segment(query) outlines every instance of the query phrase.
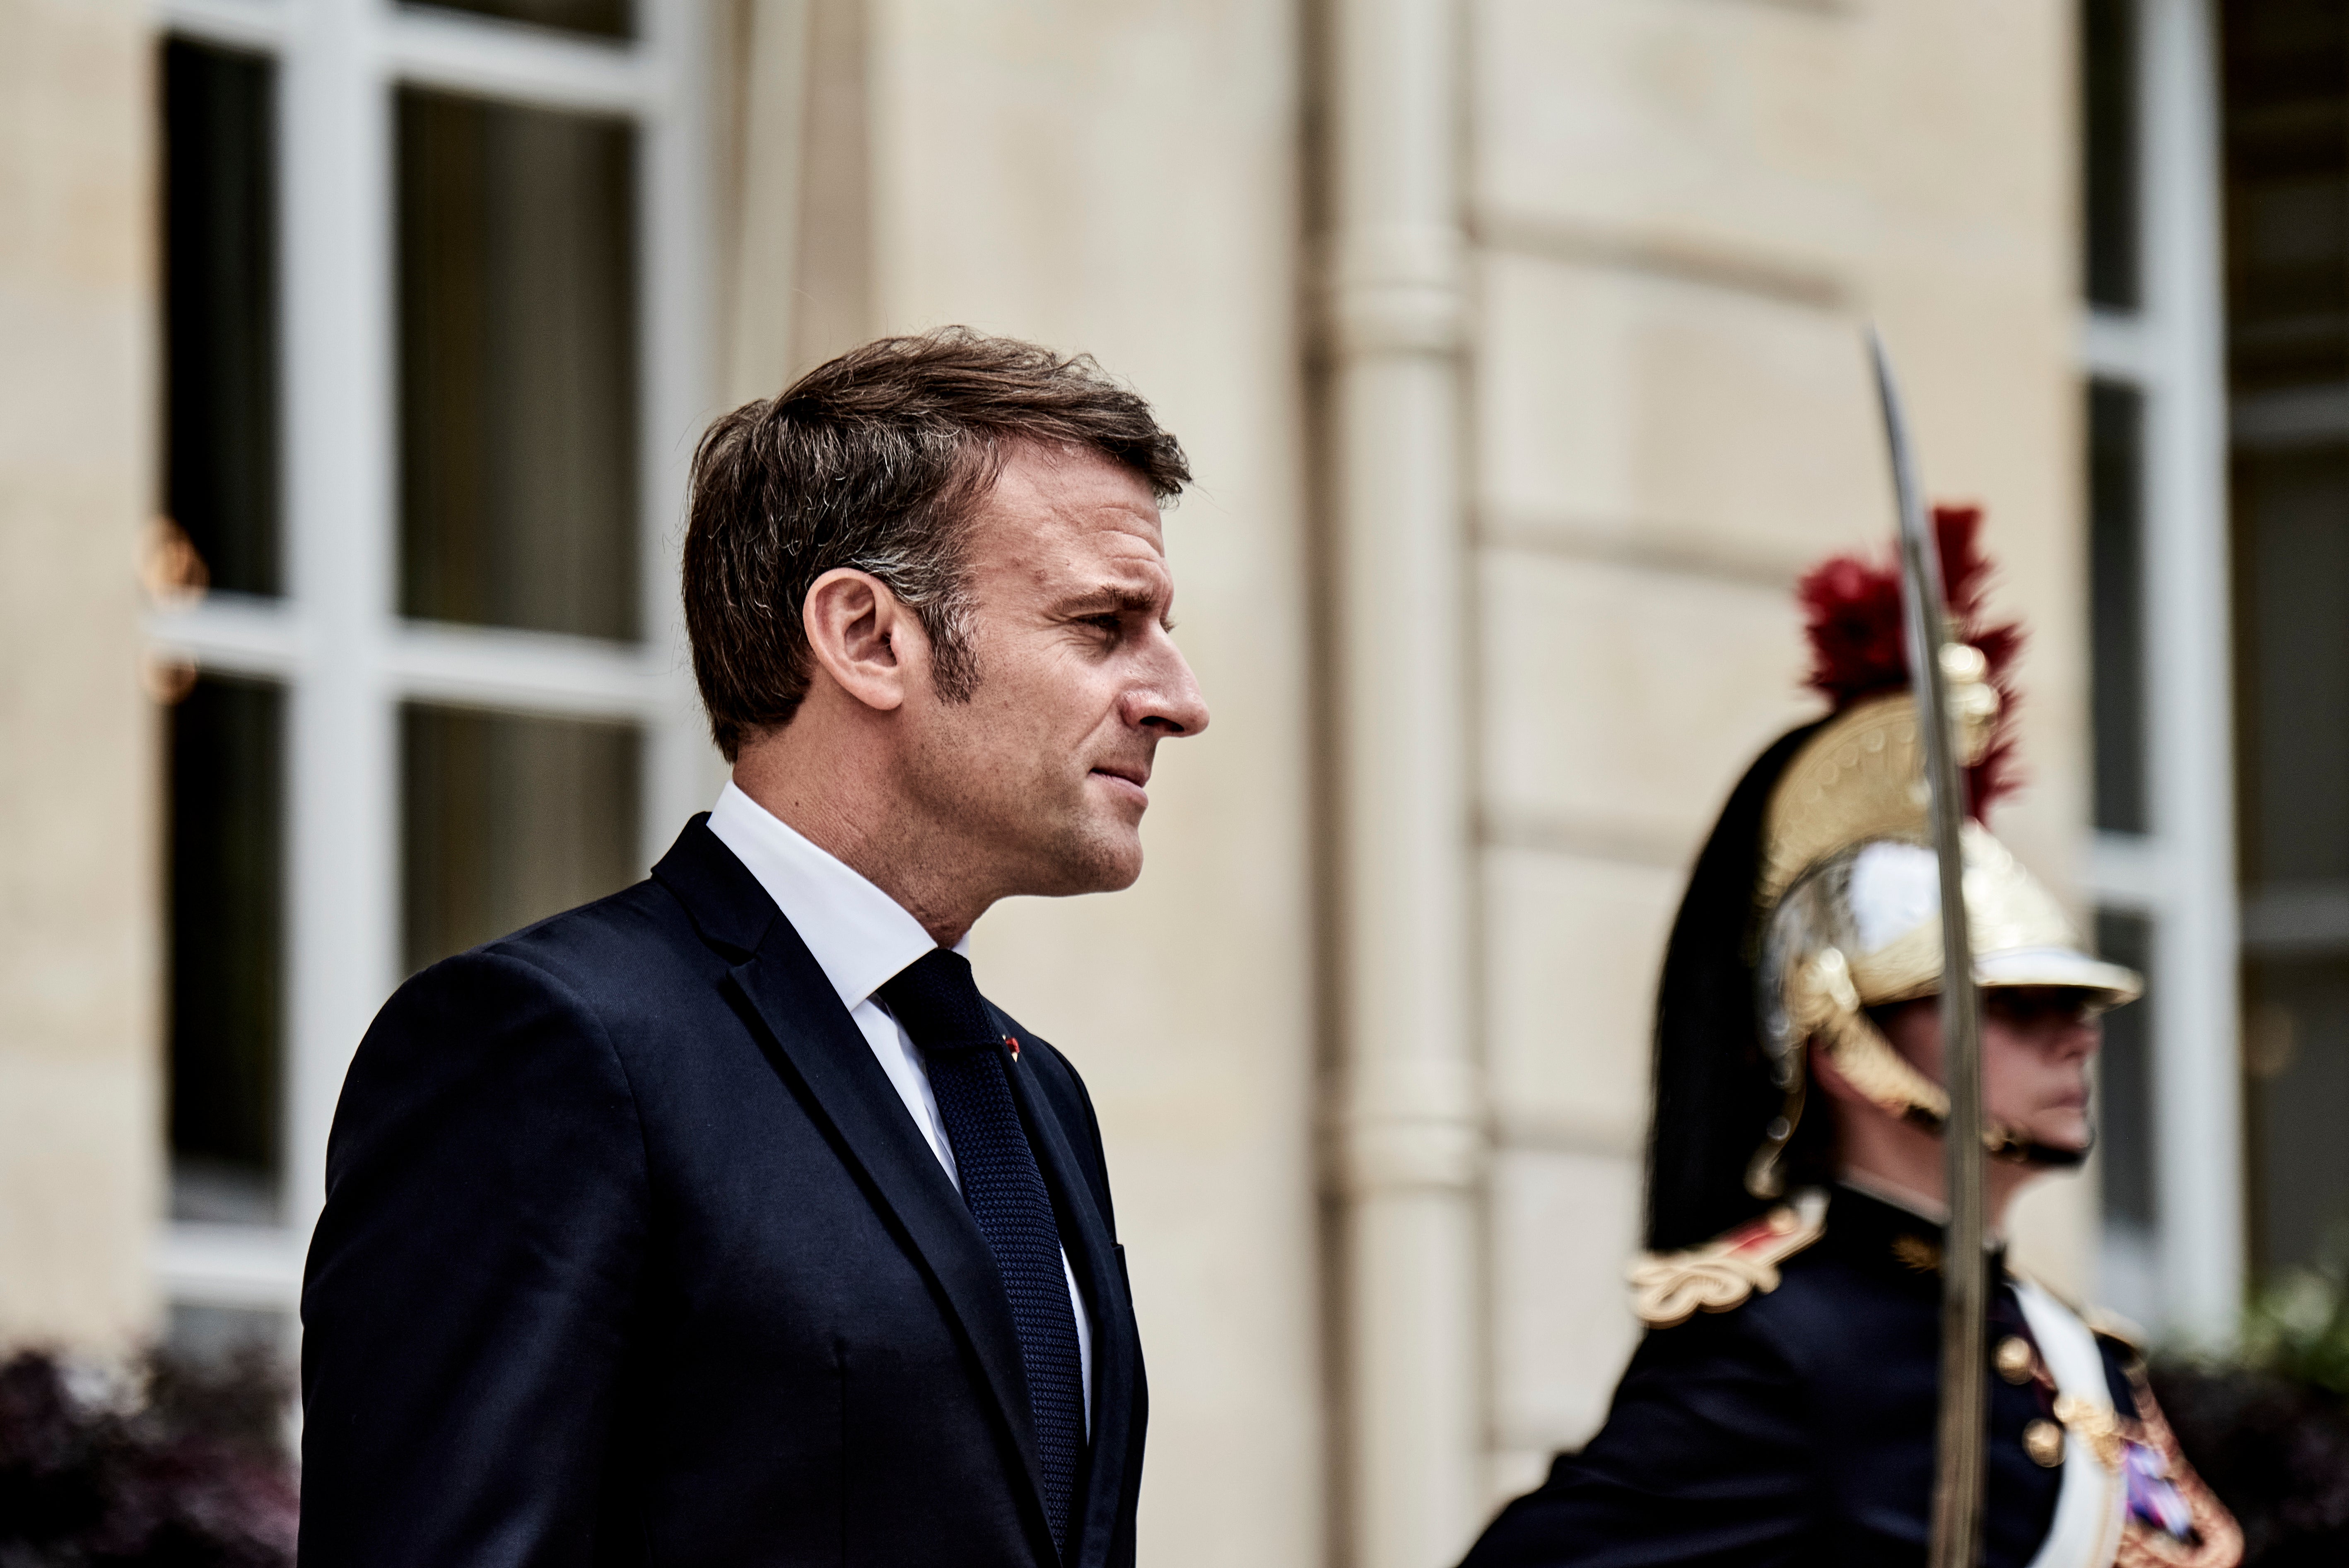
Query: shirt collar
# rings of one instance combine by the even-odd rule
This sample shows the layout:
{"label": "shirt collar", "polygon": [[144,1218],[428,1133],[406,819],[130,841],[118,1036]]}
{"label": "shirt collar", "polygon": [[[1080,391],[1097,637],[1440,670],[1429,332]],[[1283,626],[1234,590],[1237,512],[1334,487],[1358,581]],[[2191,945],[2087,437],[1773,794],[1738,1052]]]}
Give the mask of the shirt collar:
{"label": "shirt collar", "polygon": [[[748,869],[795,929],[847,1009],[854,1010],[892,977],[937,945],[918,921],[878,886],[765,810],[730,780],[723,788],[708,818],[708,828]],[[968,956],[968,934],[953,949]]]}

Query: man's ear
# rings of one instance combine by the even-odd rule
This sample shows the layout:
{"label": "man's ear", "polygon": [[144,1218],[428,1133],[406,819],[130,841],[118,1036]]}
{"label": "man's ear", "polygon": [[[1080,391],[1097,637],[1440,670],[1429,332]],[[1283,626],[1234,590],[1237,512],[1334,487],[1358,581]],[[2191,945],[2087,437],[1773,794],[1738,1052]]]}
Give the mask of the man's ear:
{"label": "man's ear", "polygon": [[930,650],[921,623],[876,576],[853,568],[834,568],[812,583],[803,603],[803,626],[820,674],[866,707],[884,713],[903,707],[919,665],[926,668]]}

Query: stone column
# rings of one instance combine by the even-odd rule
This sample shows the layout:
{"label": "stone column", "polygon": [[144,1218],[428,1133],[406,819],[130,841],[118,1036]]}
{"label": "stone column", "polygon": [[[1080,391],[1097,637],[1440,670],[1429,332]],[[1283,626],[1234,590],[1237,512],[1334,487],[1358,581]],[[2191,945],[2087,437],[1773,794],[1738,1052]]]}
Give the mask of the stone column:
{"label": "stone column", "polygon": [[1334,469],[1336,769],[1339,993],[1343,1088],[1334,1165],[1343,1218],[1351,1557],[1362,1568],[1436,1568],[1457,1558],[1481,1511],[1480,1265],[1475,1203],[1485,1140],[1468,980],[1470,845],[1461,367],[1464,306],[1457,92],[1461,18],[1448,0],[1339,0],[1330,12],[1334,111],[1325,180],[1334,198],[1328,299]]}

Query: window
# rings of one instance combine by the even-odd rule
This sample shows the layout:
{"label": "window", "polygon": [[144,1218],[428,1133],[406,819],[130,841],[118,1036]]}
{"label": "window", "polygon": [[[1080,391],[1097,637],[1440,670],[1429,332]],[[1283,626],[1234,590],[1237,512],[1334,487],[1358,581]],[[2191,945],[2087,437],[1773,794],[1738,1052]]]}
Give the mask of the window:
{"label": "window", "polygon": [[322,1184],[326,1134],[348,1056],[388,992],[413,968],[637,879],[709,789],[710,770],[681,650],[669,548],[692,439],[705,417],[698,0],[479,0],[426,7],[373,0],[163,0],[160,57],[166,402],[158,557],[167,592],[150,617],[168,740],[171,1208],[159,1258],[176,1336],[207,1344],[286,1331]]}
{"label": "window", "polygon": [[399,365],[401,608],[409,616],[627,641],[637,635],[634,132],[626,121],[402,88],[397,105]]}
{"label": "window", "polygon": [[[2160,1299],[2155,1242],[2157,1219],[2154,1134],[2154,1021],[2162,1005],[2158,993],[2106,1016],[2096,1084],[2097,1160],[2105,1237],[2100,1264],[2099,1293],[2106,1298],[2141,1304]],[[2153,968],[2152,924],[2145,915],[2107,909],[2098,912],[2095,929],[2098,952],[2110,960],[2147,972]]]}
{"label": "window", "polygon": [[2121,1310],[2170,1333],[2222,1341],[2239,1320],[2243,1264],[2230,664],[2215,104],[2209,88],[2214,54],[2204,0],[2082,0],[2083,372],[2091,624],[2095,830],[2086,877],[2104,950],[2147,973],[2148,998],[2108,1019],[2098,1099],[2104,1243],[2098,1293]]}
{"label": "window", "polygon": [[418,704],[403,709],[401,729],[404,963],[411,971],[633,882],[644,872],[636,848],[641,735],[631,725],[492,713]]}
{"label": "window", "polygon": [[2140,305],[2140,165],[2137,124],[2138,83],[2136,0],[2085,0],[2081,14],[2081,119],[2084,139],[2082,175],[2084,294],[2092,305],[2132,311]]}
{"label": "window", "polygon": [[169,712],[168,953],[169,1122],[172,1156],[171,1214],[183,1220],[274,1224],[277,1220],[284,1023],[283,952],[284,709],[281,689],[274,684],[211,676],[197,679]]}
{"label": "window", "polygon": [[2239,757],[2251,1262],[2261,1274],[2308,1263],[2349,1243],[2349,1149],[2339,1130],[2349,1115],[2349,623],[2340,605],[2349,580],[2349,13],[2321,0],[2271,0],[2224,7],[2228,293],[2236,577]]}
{"label": "window", "polygon": [[2144,392],[2127,381],[2093,380],[2088,387],[2090,609],[2095,827],[2102,832],[2142,835],[2150,830],[2146,758],[2145,647]]}
{"label": "window", "polygon": [[275,135],[275,72],[269,59],[174,39],[165,44],[162,59],[165,285],[165,513],[190,538],[215,588],[259,595],[280,592],[279,559]]}

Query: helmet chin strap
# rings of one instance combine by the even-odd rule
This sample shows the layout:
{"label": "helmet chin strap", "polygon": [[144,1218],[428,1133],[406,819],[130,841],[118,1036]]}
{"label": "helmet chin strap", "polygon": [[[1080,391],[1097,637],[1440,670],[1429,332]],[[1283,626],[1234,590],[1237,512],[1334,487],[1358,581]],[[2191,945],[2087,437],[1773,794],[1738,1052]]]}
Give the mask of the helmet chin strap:
{"label": "helmet chin strap", "polygon": [[2013,1146],[2014,1152],[1992,1151],[1992,1157],[2007,1160],[2041,1169],[2062,1171],[2077,1169],[2084,1164],[2094,1149],[2095,1136],[2092,1130],[2086,1140],[2077,1149],[2067,1149],[2028,1139],[2020,1140]]}
{"label": "helmet chin strap", "polygon": [[[1938,1135],[1945,1130],[1949,1110],[1948,1093],[1899,1054],[1865,1012],[1841,951],[1830,946],[1820,951],[1788,976],[1785,1003],[1791,1033],[1822,1053],[1865,1099],[1889,1114]],[[1749,1164],[1745,1186],[1755,1197],[1775,1198],[1784,1190],[1781,1159],[1803,1112],[1806,1075],[1796,1061],[1784,1086],[1786,1100]],[[2094,1135],[2078,1149],[2066,1149],[2036,1140],[2014,1127],[2002,1124],[1984,1128],[1985,1150],[1993,1160],[2050,1170],[2077,1169],[2094,1147]]]}

